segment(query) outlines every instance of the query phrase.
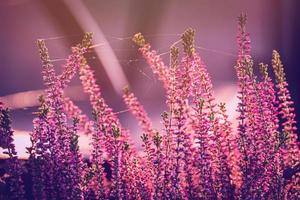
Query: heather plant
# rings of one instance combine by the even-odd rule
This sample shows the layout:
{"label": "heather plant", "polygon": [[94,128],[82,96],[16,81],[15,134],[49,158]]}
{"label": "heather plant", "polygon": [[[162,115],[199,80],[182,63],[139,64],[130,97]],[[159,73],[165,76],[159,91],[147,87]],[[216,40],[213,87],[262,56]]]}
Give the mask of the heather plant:
{"label": "heather plant", "polygon": [[9,175],[4,177],[4,181],[7,183],[8,189],[8,195],[4,194],[2,195],[1,193],[0,197],[4,199],[6,198],[17,199],[24,199],[25,192],[24,190],[24,186],[22,178],[22,174],[24,173],[24,169],[22,165],[18,159],[17,152],[16,153],[13,137],[13,131],[11,125],[11,120],[9,115],[9,111],[6,107],[5,109],[2,102],[0,102],[0,146],[3,150],[3,153],[7,155],[8,156],[7,169],[7,174]]}
{"label": "heather plant", "polygon": [[[234,130],[228,116],[225,103],[218,102],[214,95],[212,81],[205,64],[195,47],[195,31],[189,28],[181,35],[182,49],[174,44],[170,49],[170,65],[165,64],[159,55],[139,32],[133,36],[133,41],[152,70],[164,86],[167,109],[161,116],[163,130],[155,129],[145,109],[127,85],[124,89],[123,99],[128,109],[136,119],[141,128],[142,151],[137,150],[133,143],[129,131],[122,126],[117,116],[104,100],[93,70],[86,58],[86,53],[95,47],[92,43],[92,33],[86,33],[81,43],[71,48],[71,53],[62,69],[62,73],[57,76],[44,40],[37,41],[42,64],[42,75],[45,87],[45,94],[39,98],[40,105],[33,121],[33,130],[30,134],[31,146],[26,149],[29,155],[26,168],[18,159],[13,142],[13,132],[8,110],[0,101],[0,145],[7,157],[6,173],[2,178],[7,186],[7,193],[0,196],[4,199],[76,199],[80,200],[107,199],[197,199],[201,200],[228,199],[300,199],[300,154],[297,136],[294,109],[280,56],[277,51],[273,51],[271,65],[274,72],[275,82],[269,72],[267,64],[260,63],[257,67],[260,73],[255,75],[255,67],[251,52],[250,38],[246,28],[246,15],[241,15],[238,20],[238,34],[237,39],[238,53],[235,68],[237,76],[238,94],[238,128]],[[77,72],[84,91],[88,96],[92,107],[92,120],[86,115],[63,92]],[[91,136],[91,150],[89,159],[83,159],[78,142],[81,133]],[[25,192],[22,174],[29,173],[32,184]]]}

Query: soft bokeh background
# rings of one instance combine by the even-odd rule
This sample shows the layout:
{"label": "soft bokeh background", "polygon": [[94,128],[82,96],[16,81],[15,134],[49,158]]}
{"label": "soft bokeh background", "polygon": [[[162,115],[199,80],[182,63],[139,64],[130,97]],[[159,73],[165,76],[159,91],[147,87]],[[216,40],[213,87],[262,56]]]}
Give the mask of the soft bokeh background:
{"label": "soft bokeh background", "polygon": [[[156,127],[160,127],[160,113],[166,109],[164,103],[165,99],[161,83],[157,81],[131,41],[130,37],[137,32],[142,32],[155,49],[159,51],[167,64],[169,59],[168,50],[169,46],[180,39],[180,35],[186,28],[191,27],[197,30],[196,43],[212,77],[218,101],[226,101],[229,112],[234,120],[236,102],[236,80],[234,67],[236,56],[236,46],[237,16],[244,11],[249,17],[247,28],[251,35],[253,54],[256,64],[260,62],[270,63],[271,55],[273,48],[279,50],[286,68],[287,77],[293,98],[296,103],[297,120],[300,116],[299,77],[299,37],[300,25],[297,16],[300,1],[294,0],[285,1],[281,0],[253,0],[249,1],[239,0],[220,1],[216,0],[188,0],[184,1],[176,0],[169,1],[155,0],[148,1],[134,0],[111,1],[103,0],[0,0],[0,7],[0,97],[12,110],[13,126],[16,131],[16,137],[17,148],[21,156],[25,156],[25,146],[29,146],[28,133],[32,128],[33,113],[37,108],[37,96],[42,93],[43,85],[41,75],[41,66],[35,41],[40,38],[45,39],[52,58],[57,67],[57,73],[61,72],[59,67],[70,52],[70,47],[80,41],[84,31],[91,31],[95,33],[94,43],[99,45],[87,59],[96,72],[97,80],[101,86],[103,95],[107,102],[118,114],[124,126],[130,129],[135,142],[140,145],[139,137],[141,133],[134,118],[127,112],[120,95],[120,91],[124,85],[129,84],[132,90],[144,105]],[[89,115],[90,109],[86,96],[82,93],[77,77],[66,93]],[[84,152],[88,153],[88,138],[81,136],[81,147]]]}

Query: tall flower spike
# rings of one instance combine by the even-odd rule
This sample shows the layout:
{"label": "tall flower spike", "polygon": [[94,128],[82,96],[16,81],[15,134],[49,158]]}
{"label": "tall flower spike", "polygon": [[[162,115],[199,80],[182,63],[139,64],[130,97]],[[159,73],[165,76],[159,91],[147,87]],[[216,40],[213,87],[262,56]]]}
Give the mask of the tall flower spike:
{"label": "tall flower spike", "polygon": [[151,181],[154,168],[155,147],[154,149],[153,144],[153,142],[149,139],[154,137],[156,132],[153,128],[152,123],[143,107],[138,100],[134,95],[132,92],[131,93],[128,86],[123,89],[124,92],[123,99],[129,110],[135,117],[138,121],[144,133],[141,137],[143,142],[144,152],[146,153],[145,160],[145,164],[147,168],[145,170],[145,174],[149,179],[148,178],[148,183],[150,190],[152,187],[153,181]]}
{"label": "tall flower spike", "polygon": [[239,21],[237,41],[238,45],[238,57],[236,66],[236,70],[238,79],[239,93],[238,97],[240,101],[238,105],[238,111],[240,114],[239,118],[238,135],[239,148],[241,153],[241,157],[239,165],[242,172],[242,179],[243,181],[240,189],[241,197],[243,200],[251,197],[262,198],[260,190],[261,185],[260,183],[261,179],[258,179],[261,177],[259,172],[262,167],[263,155],[260,150],[260,148],[263,144],[262,136],[265,130],[262,128],[263,120],[261,109],[261,98],[258,94],[257,81],[253,73],[253,61],[250,55],[250,40],[249,35],[246,31],[245,27],[246,19],[246,15],[241,15],[238,20]]}
{"label": "tall flower spike", "polygon": [[272,65],[276,78],[276,82],[277,82],[276,86],[278,90],[277,94],[279,102],[279,112],[280,116],[283,121],[282,126],[283,147],[284,155],[285,153],[284,159],[286,165],[291,166],[299,162],[300,153],[297,142],[296,125],[294,109],[294,103],[291,99],[290,93],[287,87],[288,85],[286,81],[286,78],[282,62],[281,62],[279,53],[274,50],[272,57]]}
{"label": "tall flower spike", "polygon": [[8,186],[10,194],[9,193],[9,198],[12,199],[21,200],[25,199],[25,195],[24,184],[22,179],[23,169],[19,160],[18,161],[17,153],[15,149],[15,147],[13,137],[13,131],[11,125],[11,120],[9,115],[9,111],[8,109],[3,107],[1,101],[0,103],[0,146],[4,151],[3,153],[7,155],[8,156],[7,165],[7,173],[9,176],[6,181],[7,181]]}
{"label": "tall flower spike", "polygon": [[214,129],[215,129],[214,134],[215,148],[214,152],[215,156],[214,180],[217,186],[216,191],[219,199],[233,199],[234,188],[231,179],[230,158],[230,156],[232,149],[230,138],[229,134],[231,130],[230,123],[228,123],[225,112],[226,112],[225,108],[225,104],[221,104],[219,109],[220,109],[219,113],[215,113],[216,120],[213,125]]}
{"label": "tall flower spike", "polygon": [[[79,68],[80,64],[80,62],[78,62],[78,59],[91,48],[92,42],[92,33],[88,32],[84,34],[84,35],[81,43],[73,47],[72,48],[72,53],[69,57],[68,56],[67,63],[62,66],[62,72],[58,77],[60,84],[64,89],[67,85],[75,75]],[[75,118],[79,119],[79,128],[81,129],[87,134],[91,133],[92,129],[92,122],[90,121],[89,120],[87,116],[83,114],[81,110],[74,103],[70,98],[66,97],[64,97],[64,101],[63,102],[65,103],[64,108],[65,111],[70,118]]]}
{"label": "tall flower spike", "polygon": [[88,32],[84,34],[84,35],[81,43],[74,47],[72,47],[72,53],[69,57],[66,64],[62,66],[62,74],[59,75],[58,79],[60,80],[61,84],[61,85],[65,85],[69,83],[74,76],[78,70],[80,62],[76,62],[76,59],[79,59],[80,56],[88,51],[92,44],[92,33]]}
{"label": "tall flower spike", "polygon": [[53,163],[51,156],[51,148],[55,141],[55,137],[52,133],[48,132],[49,126],[47,121],[47,117],[49,109],[45,103],[45,100],[43,96],[39,97],[40,106],[38,112],[36,112],[37,116],[33,121],[33,130],[30,134],[30,139],[32,144],[31,147],[27,148],[29,154],[29,158],[28,160],[30,169],[29,171],[32,177],[32,183],[33,181],[32,190],[32,195],[34,199],[42,199],[53,198],[55,194],[53,184],[53,167],[52,163]]}
{"label": "tall flower spike", "polygon": [[[179,52],[178,47],[172,46],[170,56],[170,81],[169,90],[167,90],[167,103],[170,110],[170,115],[166,118],[163,114],[163,121],[165,126],[166,132],[165,142],[166,148],[165,152],[166,156],[165,177],[171,177],[173,183],[169,184],[174,188],[168,189],[179,197],[184,198],[185,196],[185,191],[188,190],[190,195],[193,191],[193,184],[192,177],[193,169],[189,168],[192,157],[192,150],[191,135],[186,133],[193,130],[189,126],[189,111],[188,100],[190,88],[190,80],[189,68],[178,62]],[[164,190],[168,190],[167,183]],[[185,179],[186,179],[187,187],[185,184]]]}
{"label": "tall flower spike", "polygon": [[104,173],[103,162],[104,164],[104,136],[105,130],[103,126],[104,125],[99,124],[99,114],[95,109],[92,114],[95,123],[94,124],[94,130],[91,135],[92,144],[91,142],[92,150],[90,158],[91,160],[91,166],[92,164],[90,171],[93,175],[92,179],[91,181],[87,181],[87,187],[84,192],[89,192],[90,186],[93,191],[94,191],[96,198],[103,199],[105,199],[107,195],[106,193],[107,193],[106,189],[104,185],[105,178]]}
{"label": "tall flower spike", "polygon": [[101,90],[99,86],[96,82],[96,81],[93,70],[91,68],[87,63],[86,59],[82,56],[80,61],[81,65],[79,69],[79,77],[81,81],[83,88],[84,92],[88,94],[89,95],[89,99],[93,109],[98,115],[97,122],[94,123],[98,123],[103,127],[99,130],[106,132],[105,137],[105,146],[107,153],[111,156],[113,155],[112,150],[113,130],[113,125],[119,127],[121,130],[121,126],[119,121],[116,115],[113,113],[111,108],[106,104],[104,99],[102,97]]}
{"label": "tall flower spike", "polygon": [[128,86],[123,89],[124,92],[123,99],[128,108],[131,113],[135,116],[139,123],[142,128],[143,132],[149,135],[149,137],[153,137],[154,135],[154,130],[152,126],[152,123],[143,107],[138,100],[134,95],[132,92],[131,93]]}
{"label": "tall flower spike", "polygon": [[[66,188],[70,188],[73,179],[75,179],[77,175],[71,174],[69,168],[72,163],[71,158],[70,160],[71,154],[70,146],[71,140],[70,132],[68,129],[67,117],[64,111],[64,107],[63,90],[74,74],[76,70],[72,70],[79,68],[82,55],[86,50],[86,48],[81,48],[80,49],[81,45],[72,48],[72,54],[68,57],[67,62],[67,66],[63,72],[63,76],[59,76],[61,77],[55,75],[54,66],[50,62],[47,48],[43,40],[38,40],[38,45],[41,58],[43,66],[43,76],[44,82],[46,86],[46,104],[49,108],[49,112],[47,117],[49,125],[49,131],[54,137],[54,141],[52,141],[52,147],[51,152],[52,156],[52,160],[54,168],[54,186],[57,198],[62,198],[67,199],[72,196],[72,189],[63,189]],[[62,77],[66,79],[61,80]]]}
{"label": "tall flower spike", "polygon": [[48,53],[48,49],[47,48],[44,40],[38,40],[37,43],[40,55],[40,59],[41,59],[43,65],[43,69],[42,73],[44,81],[45,86],[48,87],[52,87],[55,83],[57,79],[56,78],[55,74],[54,67],[50,62],[50,58]]}
{"label": "tall flower spike", "polygon": [[151,68],[154,74],[155,74],[159,77],[157,78],[162,81],[166,90],[170,89],[169,88],[169,71],[167,67],[163,62],[159,55],[157,55],[157,52],[153,50],[151,52],[151,47],[149,43],[146,43],[145,39],[141,33],[136,33],[138,34],[135,34],[132,40],[139,46],[139,50],[142,54]]}
{"label": "tall flower spike", "polygon": [[174,136],[175,128],[173,120],[174,115],[174,111],[176,100],[178,96],[176,93],[178,87],[176,81],[176,75],[178,68],[179,63],[178,59],[179,53],[179,49],[173,45],[170,50],[170,87],[167,93],[167,98],[166,102],[168,106],[170,111],[169,113],[165,112],[162,113],[162,118],[164,127],[165,135],[163,138],[164,164],[164,170],[163,174],[164,176],[162,192],[165,199],[171,198],[172,191],[174,191],[173,181],[174,173],[173,174],[174,162],[173,157],[175,156],[175,152],[173,150],[175,147]]}
{"label": "tall flower spike", "polygon": [[[97,136],[93,138],[103,138],[104,145],[100,147],[96,145],[97,139],[92,143],[94,151],[98,151],[97,148],[105,148],[108,157],[108,161],[111,165],[112,173],[112,182],[109,194],[110,198],[119,198],[121,194],[121,186],[120,165],[120,161],[124,149],[122,149],[122,141],[127,141],[130,147],[130,149],[134,149],[128,137],[127,130],[123,129],[121,125],[119,120],[116,115],[112,110],[105,102],[101,94],[101,91],[99,85],[97,85],[93,70],[91,68],[87,63],[86,59],[82,55],[80,59],[79,75],[82,84],[84,92],[88,94],[94,111],[98,116],[95,126],[98,126]],[[98,181],[97,186],[102,185]]]}
{"label": "tall flower spike", "polygon": [[123,149],[120,161],[120,169],[121,189],[120,198],[123,199],[129,199],[134,198],[132,199],[137,199],[141,198],[141,194],[139,191],[139,184],[145,185],[141,182],[137,174],[133,174],[136,169],[136,164],[137,160],[134,156],[133,158],[133,152],[131,148],[130,150],[130,145],[125,141],[122,146],[121,148]]}
{"label": "tall flower spike", "polygon": [[264,132],[262,136],[263,141],[263,145],[261,149],[263,156],[264,154],[263,162],[264,172],[259,175],[263,177],[262,182],[262,187],[265,191],[268,190],[267,194],[269,193],[272,199],[283,198],[283,189],[282,172],[283,168],[281,163],[283,159],[281,149],[281,145],[277,138],[279,138],[279,130],[278,132],[279,125],[278,112],[276,96],[274,85],[272,80],[269,76],[268,71],[268,65],[261,63],[259,65],[261,77],[262,80],[258,84],[258,92],[261,98],[261,108],[263,116]]}
{"label": "tall flower spike", "polygon": [[[119,130],[123,130],[121,132],[124,130],[121,125],[119,120],[115,113],[112,110],[106,103],[102,96],[100,87],[99,86],[94,75],[94,72],[88,64],[86,60],[83,56],[81,56],[79,72],[79,77],[81,81],[83,88],[84,92],[88,94],[89,96],[90,101],[94,110],[99,114],[99,119],[98,123],[102,124],[107,132],[106,136],[108,140],[112,139],[113,135],[113,127],[116,126]],[[112,144],[107,143],[107,147],[108,147]],[[125,134],[121,134],[121,137],[125,136]],[[131,145],[131,143],[128,144]]]}
{"label": "tall flower spike", "polygon": [[240,169],[238,165],[239,153],[237,145],[236,133],[235,135],[232,128],[232,123],[230,122],[229,117],[226,113],[227,112],[226,110],[225,103],[220,103],[219,106],[220,124],[220,128],[223,133],[223,140],[222,144],[224,149],[223,150],[227,156],[228,162],[229,167],[230,165],[231,174],[230,174],[232,181],[235,186],[239,187],[241,183],[241,176]]}
{"label": "tall flower spike", "polygon": [[216,121],[215,117],[211,117],[215,115],[215,107],[214,96],[212,90],[212,86],[211,79],[204,64],[199,55],[195,52],[194,42],[195,30],[189,29],[183,33],[182,38],[184,49],[184,56],[181,63],[188,72],[191,79],[190,90],[190,94],[192,98],[193,106],[193,110],[192,114],[193,120],[192,126],[195,133],[196,144],[195,157],[195,165],[197,169],[198,181],[196,184],[198,192],[199,198],[206,196],[212,198],[216,197],[213,180],[213,160],[212,153],[215,149],[214,145],[215,129],[212,128]]}
{"label": "tall flower spike", "polygon": [[155,151],[154,158],[153,163],[154,161],[154,178],[153,176],[154,182],[153,180],[154,188],[154,198],[155,200],[162,199],[163,197],[163,185],[162,187],[163,181],[162,171],[163,167],[163,160],[162,145],[161,147],[162,141],[162,137],[159,132],[156,132],[153,137],[153,142],[155,146]]}
{"label": "tall flower spike", "polygon": [[[126,89],[123,97],[129,109],[139,121],[143,131],[142,140],[145,154],[139,155],[131,142],[128,131],[122,127],[117,116],[105,102],[103,98],[92,69],[83,55],[93,47],[90,33],[86,33],[81,43],[73,47],[60,75],[56,75],[43,39],[38,41],[39,50],[43,66],[42,72],[45,88],[45,98],[39,98],[41,105],[33,122],[34,129],[30,134],[32,145],[27,150],[30,155],[28,162],[32,185],[25,190],[32,189],[31,193],[26,193],[30,199],[77,199],[97,199],[101,200],[112,199],[165,199],[199,199],[204,200],[217,199],[243,199],[247,200],[258,199],[299,199],[300,163],[300,152],[297,141],[294,109],[279,52],[273,51],[272,64],[275,73],[276,83],[274,84],[268,73],[267,65],[260,64],[260,76],[256,77],[250,52],[250,39],[245,27],[247,17],[242,14],[238,20],[239,24],[237,40],[238,44],[238,56],[235,68],[238,80],[238,100],[239,124],[237,132],[233,131],[223,103],[217,106],[213,92],[212,82],[205,65],[196,50],[194,43],[195,31],[189,28],[181,37],[183,44],[183,57],[179,59],[179,49],[173,45],[171,49],[170,68],[166,67],[157,53],[153,51],[140,33],[135,35],[133,39],[154,72],[163,83],[166,90],[168,112],[162,113],[163,134],[153,130],[151,122],[144,109],[132,92]],[[0,147],[4,152],[8,169],[0,178],[1,190],[0,199],[25,199],[21,175],[25,173],[18,159],[13,140],[13,132],[8,111],[0,101]],[[64,90],[78,71],[84,92],[88,94],[92,105],[93,122],[68,98],[64,96]],[[84,165],[78,144],[78,129],[82,129],[91,134],[92,148],[90,160]],[[7,194],[2,193],[2,184],[8,184]],[[74,118],[71,126],[70,118]]]}
{"label": "tall flower spike", "polygon": [[[67,130],[67,121],[66,117],[63,112],[62,89],[58,84],[57,77],[55,76],[54,67],[50,62],[47,63],[43,62],[43,71],[44,77],[43,77],[46,87],[47,85],[46,94],[46,104],[49,108],[48,116],[47,117],[49,125],[48,126],[49,130],[48,134],[53,136],[53,141],[48,141],[51,145],[51,163],[47,163],[53,168],[53,176],[54,198],[67,198],[69,195],[68,191],[62,188],[67,187],[68,181],[65,174],[68,174],[67,169],[67,159],[69,151],[69,138]],[[45,49],[45,46],[39,48]]]}
{"label": "tall flower spike", "polygon": [[[219,174],[214,174],[215,179],[216,179],[222,176],[224,177],[229,176],[229,170],[224,171],[224,166],[228,163],[225,163],[226,159],[222,160],[222,163],[219,158],[225,158],[229,156],[227,151],[218,150],[217,146],[220,137],[224,137],[224,142],[228,142],[226,137],[222,135],[224,134],[220,129],[220,123],[217,117],[216,118],[217,111],[214,94],[213,93],[212,82],[205,65],[198,54],[196,53],[194,45],[194,37],[195,31],[188,29],[182,36],[184,48],[185,56],[184,60],[185,64],[191,68],[190,75],[192,79],[191,84],[191,93],[195,107],[197,112],[201,111],[200,115],[206,116],[203,118],[206,118],[208,127],[211,127],[207,130],[209,137],[207,143],[209,143],[207,150],[211,157],[211,162],[213,173],[217,173]],[[223,188],[226,190],[232,190],[229,188],[224,188],[223,186],[231,188],[230,183],[226,185],[226,181],[222,179],[222,186],[218,186],[219,188]],[[221,169],[221,174],[219,173]],[[225,167],[228,168],[228,166]]]}
{"label": "tall flower spike", "polygon": [[70,137],[71,135],[70,142],[70,158],[69,156],[70,161],[69,162],[70,164],[69,168],[71,177],[72,177],[70,181],[71,181],[70,185],[71,185],[70,199],[82,199],[83,196],[83,192],[81,188],[83,181],[84,183],[81,173],[84,169],[84,165],[82,155],[79,150],[78,139],[79,138],[78,133],[78,129],[79,119],[75,118],[73,118],[73,125],[70,131]]}
{"label": "tall flower spike", "polygon": [[[185,191],[183,193],[185,198],[192,198],[195,194],[194,171],[194,167],[190,164],[194,162],[193,155],[194,153],[192,137],[193,131],[191,122],[190,117],[191,119],[190,111],[191,109],[188,103],[190,94],[191,82],[192,81],[191,72],[189,66],[178,62],[178,49],[174,47],[175,48],[171,48],[171,65],[173,65],[171,70],[174,75],[173,86],[173,91],[175,95],[175,100],[171,107],[170,107],[172,115],[172,124],[176,126],[174,126],[174,136],[178,138],[174,141],[175,146],[178,146],[176,140],[180,140],[182,147],[178,147],[182,152],[182,160],[178,163],[182,162],[182,169],[179,168],[184,179],[185,185],[181,188]],[[191,37],[189,42],[192,42],[188,45],[193,48],[194,39]],[[190,28],[191,35],[189,36],[194,37],[194,31]],[[185,33],[184,35],[181,37],[185,37]],[[193,50],[190,51],[193,53]]]}

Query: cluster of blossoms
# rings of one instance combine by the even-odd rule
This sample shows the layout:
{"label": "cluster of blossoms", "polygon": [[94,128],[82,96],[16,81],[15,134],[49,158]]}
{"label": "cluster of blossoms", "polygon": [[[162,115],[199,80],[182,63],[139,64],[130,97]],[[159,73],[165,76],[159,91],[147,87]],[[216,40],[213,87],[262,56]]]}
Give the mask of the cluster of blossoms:
{"label": "cluster of blossoms", "polygon": [[[140,33],[134,35],[133,40],[151,68],[165,88],[166,102],[168,109],[162,115],[163,130],[157,131],[153,126],[144,108],[127,86],[124,90],[123,99],[130,112],[135,116],[142,130],[143,154],[134,147],[128,130],[123,127],[115,114],[103,98],[92,69],[84,56],[92,47],[92,34],[86,33],[81,43],[73,47],[61,74],[57,75],[49,58],[48,51],[43,40],[37,41],[43,68],[42,73],[45,86],[45,96],[40,97],[40,106],[33,123],[33,130],[30,135],[32,145],[27,148],[29,156],[27,170],[19,161],[13,144],[11,123],[8,110],[0,103],[0,146],[8,156],[7,172],[3,179],[7,184],[8,192],[0,197],[7,199],[68,199],[72,200],[139,199],[166,199],[233,200],[270,199],[274,200],[289,199],[300,199],[300,152],[297,140],[296,126],[293,104],[287,85],[283,66],[278,52],[273,51],[272,66],[276,81],[272,80],[266,64],[259,64],[260,75],[256,75],[250,49],[250,40],[245,28],[246,18],[243,14],[239,17],[238,36],[238,55],[235,68],[238,80],[238,129],[234,131],[226,113],[226,104],[216,102],[211,79],[206,66],[194,46],[195,30],[187,29],[182,35],[183,52],[180,59],[179,48],[172,46],[170,52],[170,63],[168,67]],[[64,90],[78,71],[84,92],[88,94],[93,111],[91,120],[64,94]],[[79,131],[91,136],[91,152],[88,161],[82,157],[78,143]],[[25,172],[30,174],[31,186],[25,191],[22,176]]]}

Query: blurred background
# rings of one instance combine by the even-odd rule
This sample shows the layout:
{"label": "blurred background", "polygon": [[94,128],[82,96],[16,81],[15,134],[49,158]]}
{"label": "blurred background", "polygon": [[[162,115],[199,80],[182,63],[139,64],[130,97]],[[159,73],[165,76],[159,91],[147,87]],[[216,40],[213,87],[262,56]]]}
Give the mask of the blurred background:
{"label": "blurred background", "polygon": [[[139,146],[141,132],[134,118],[127,112],[121,97],[121,90],[127,84],[143,104],[153,121],[156,128],[160,128],[160,113],[166,109],[164,93],[162,85],[153,75],[151,71],[140,55],[130,38],[137,32],[141,32],[168,65],[169,59],[169,46],[180,39],[180,34],[190,26],[196,30],[196,45],[207,66],[212,78],[218,102],[226,102],[228,111],[234,122],[236,102],[236,78],[234,68],[237,50],[236,45],[237,17],[243,12],[248,15],[247,30],[251,33],[252,47],[252,53],[256,64],[263,62],[270,64],[272,50],[276,49],[281,53],[293,99],[296,103],[297,118],[300,122],[300,102],[299,91],[300,81],[299,56],[300,40],[299,36],[300,26],[297,13],[300,5],[298,0],[254,0],[250,1],[230,0],[225,1],[209,0],[188,0],[184,1],[176,0],[169,1],[155,0],[147,1],[135,0],[111,1],[99,0],[0,0],[0,7],[0,98],[11,109],[17,149],[21,157],[26,157],[25,147],[30,145],[28,136],[28,132],[32,130],[33,112],[37,110],[37,98],[44,89],[41,74],[41,65],[36,44],[36,39],[45,39],[51,58],[57,69],[57,74],[60,74],[60,67],[70,53],[70,47],[79,43],[85,31],[94,32],[94,43],[98,44],[93,53],[88,55],[88,61],[95,71],[98,82],[102,89],[103,96],[107,102],[119,116],[124,127],[130,129],[135,142]],[[91,112],[87,97],[83,93],[77,76],[72,82],[66,92],[89,116]],[[87,136],[81,136],[81,151],[88,153],[88,140]]]}

